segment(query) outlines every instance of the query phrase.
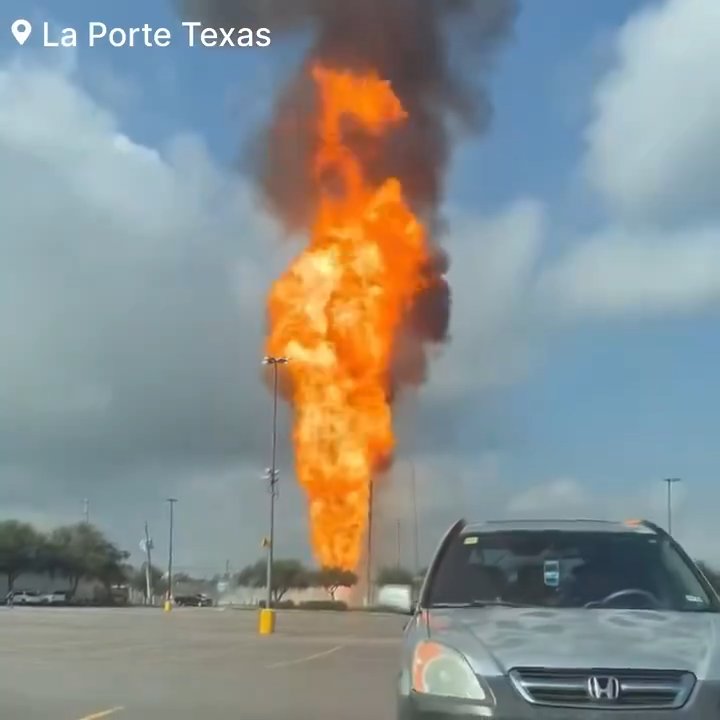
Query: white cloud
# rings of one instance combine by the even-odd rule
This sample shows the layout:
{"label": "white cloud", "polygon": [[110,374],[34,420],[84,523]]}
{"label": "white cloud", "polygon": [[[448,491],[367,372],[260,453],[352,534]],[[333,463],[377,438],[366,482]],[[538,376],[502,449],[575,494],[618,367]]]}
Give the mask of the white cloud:
{"label": "white cloud", "polygon": [[502,459],[497,453],[480,451],[470,458],[448,452],[438,452],[413,454],[414,462],[400,456],[390,475],[379,480],[375,487],[375,508],[373,526],[373,542],[376,554],[392,564],[397,558],[399,545],[401,563],[411,567],[414,563],[415,547],[414,523],[416,508],[418,521],[418,549],[421,563],[427,563],[445,531],[459,519],[473,520],[493,516],[499,509],[498,500],[505,492],[501,480]]}
{"label": "white cloud", "polygon": [[577,518],[584,512],[588,510],[591,503],[587,490],[575,480],[570,478],[559,478],[543,484],[527,488],[512,496],[507,504],[507,512],[509,516],[522,517],[545,517],[549,519],[561,519],[571,517]]}
{"label": "white cloud", "polygon": [[608,202],[609,215],[605,228],[578,240],[540,276],[538,301],[549,312],[577,319],[603,317],[639,318],[653,314],[702,312],[720,301],[720,143],[720,85],[711,79],[720,72],[720,5],[714,0],[665,0],[636,13],[617,33],[615,62],[598,83],[594,96],[595,116],[587,131],[588,149],[585,164],[590,180]]}
{"label": "white cloud", "polygon": [[[15,65],[0,72],[0,215],[3,219],[0,321],[0,336],[3,340],[0,423],[10,426],[22,425],[41,435],[45,418],[54,423],[59,413],[69,413],[70,422],[86,423],[81,451],[87,452],[87,432],[95,437],[98,427],[116,438],[149,413],[156,423],[177,426],[196,405],[173,406],[171,395],[193,392],[182,374],[193,373],[208,402],[234,384],[248,383],[245,392],[255,400],[262,395],[254,374],[240,372],[239,366],[260,356],[264,279],[273,271],[272,228],[252,207],[252,199],[243,185],[215,169],[200,141],[193,137],[172,139],[163,153],[138,144],[122,134],[111,115],[80,90],[70,75],[43,67]],[[236,290],[237,279],[255,277],[255,285]],[[243,412],[252,427],[255,413],[250,405]]]}
{"label": "white cloud", "polygon": [[[545,481],[532,483],[521,489],[509,492],[503,515],[510,518],[586,519],[620,521],[635,518],[664,522],[666,515],[666,491],[661,482],[646,482],[642,479],[620,491],[612,484],[601,478],[596,478],[591,482],[571,477],[559,477]],[[680,487],[675,489],[674,504],[675,510],[680,516],[686,507],[686,496],[684,488]]]}
{"label": "white cloud", "polygon": [[720,301],[720,226],[677,232],[638,235],[623,228],[606,230],[580,243],[545,272],[538,283],[542,302],[550,311],[573,317],[641,317],[645,315],[696,312]]}
{"label": "white cloud", "polygon": [[[91,497],[92,516],[127,548],[135,551],[145,518],[158,538],[159,553],[166,521],[163,499],[170,493],[178,495],[178,563],[197,568],[253,560],[266,529],[266,494],[260,477],[268,448],[269,401],[259,377],[266,289],[293,248],[276,242],[276,232],[242,181],[217,167],[197,136],[172,137],[160,148],[144,146],[124,133],[116,114],[82,89],[74,70],[17,63],[0,68],[0,215],[2,219],[0,285],[0,446],[5,464],[0,471],[0,497],[8,511],[49,524],[80,519],[83,497]],[[428,418],[454,393],[510,382],[524,366],[525,294],[541,242],[544,212],[533,202],[520,202],[486,220],[461,219],[450,241],[461,259],[452,269],[455,309],[452,329],[454,341],[433,371],[420,397]],[[448,501],[447,484],[434,483],[451,466],[452,484],[468,498],[496,473],[491,459],[452,458],[429,446],[418,461],[419,510],[426,516],[428,546],[461,509]],[[307,552],[304,500],[293,482],[290,457],[283,453],[278,543],[285,553]],[[281,447],[287,449],[287,417],[283,408]],[[390,515],[406,501],[398,498],[385,500]]]}
{"label": "white cloud", "polygon": [[[0,69],[0,215],[2,219],[0,285],[0,450],[10,469],[0,472],[0,495],[7,508],[41,520],[79,517],[82,498],[90,494],[97,518],[133,550],[146,514],[156,529],[166,522],[162,500],[171,489],[184,499],[179,515],[178,562],[189,567],[222,567],[226,558],[252,560],[265,529],[265,496],[259,476],[267,448],[267,393],[258,381],[257,361],[262,345],[264,292],[290,250],[274,242],[275,231],[243,183],[216,166],[197,136],[175,137],[155,149],[126,136],[115,113],[83,90],[72,71],[16,64]],[[570,249],[537,281],[547,231],[544,207],[523,199],[486,218],[455,216],[449,240],[453,297],[450,344],[440,349],[417,409],[428,427],[410,447],[415,455],[424,556],[447,524],[464,513],[477,518],[542,512],[591,515],[625,509],[606,507],[586,486],[566,477],[520,491],[502,482],[491,434],[503,422],[477,395],[516,382],[531,366],[535,336],[542,332],[543,310],[562,311],[581,317],[695,310],[717,301],[720,290],[720,244],[713,223],[693,223],[690,230],[647,229],[668,209],[681,214],[719,200],[720,158],[706,131],[717,119],[717,88],[708,79],[720,43],[708,43],[714,0],[673,0],[639,15],[623,30],[618,43],[618,63],[597,91],[597,116],[589,134],[588,168],[616,213],[608,227]],[[292,554],[306,548],[303,499],[291,479],[289,456],[282,459],[284,490],[280,508],[284,547]],[[409,548],[407,484],[400,465],[383,503],[385,545],[395,547],[397,517],[403,519],[403,548]],[[668,65],[671,54],[686,42],[674,28],[689,30],[699,17],[700,32],[688,59]],[[691,105],[694,79],[703,85],[710,108]],[[643,219],[643,233],[630,229],[629,219]],[[472,447],[466,455],[452,452],[463,441]],[[698,75],[701,51],[707,69]]]}
{"label": "white cloud", "polygon": [[436,393],[467,392],[468,387],[478,390],[511,384],[527,370],[530,351],[529,342],[532,330],[529,304],[532,299],[532,285],[545,234],[545,214],[542,204],[529,200],[519,200],[487,218],[455,216],[447,245],[451,256],[457,260],[451,265],[449,277],[453,293],[450,335],[450,343],[442,349],[432,371],[432,379],[425,392],[431,397]]}
{"label": "white cloud", "polygon": [[[245,183],[215,166],[199,137],[171,137],[162,148],[146,147],[124,134],[115,115],[83,90],[74,69],[17,61],[0,69],[0,247],[3,259],[0,269],[0,442],[4,465],[0,472],[0,493],[5,511],[39,519],[75,520],[81,517],[81,498],[90,496],[96,518],[127,546],[134,547],[145,515],[194,467],[212,488],[225,477],[232,462],[239,477],[247,476],[243,462],[262,468],[269,418],[268,394],[259,379],[266,288],[279,266],[275,227],[256,210],[256,203]],[[222,542],[212,533],[196,533],[195,557],[217,557]],[[187,490],[200,523],[204,511],[196,486]],[[248,530],[253,554],[260,523]]]}
{"label": "white cloud", "polygon": [[720,84],[713,80],[720,72],[720,4],[715,0],[666,0],[636,14],[618,33],[616,45],[617,61],[598,86],[595,95],[595,117],[587,133],[589,147],[587,167],[590,178],[620,217],[654,223],[660,220],[707,212],[716,215],[720,193],[720,145],[717,141],[720,130]]}
{"label": "white cloud", "polygon": [[[667,498],[665,485],[656,479],[652,481],[639,480],[622,491],[616,485],[598,481],[589,482],[574,478],[558,478],[553,480],[532,483],[522,489],[508,492],[505,504],[497,516],[515,519],[529,518],[566,519],[595,519],[617,521],[639,518],[649,520],[664,528],[667,521]],[[695,488],[688,482],[675,487],[673,494],[673,535],[692,556],[708,561],[720,568],[720,530],[717,525],[714,509],[717,505],[718,493],[714,488]]]}

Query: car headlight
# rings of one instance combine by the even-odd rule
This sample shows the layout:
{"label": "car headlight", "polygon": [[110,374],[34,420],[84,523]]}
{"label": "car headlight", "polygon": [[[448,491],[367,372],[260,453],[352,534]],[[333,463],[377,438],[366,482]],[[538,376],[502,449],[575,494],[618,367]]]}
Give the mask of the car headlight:
{"label": "car headlight", "polygon": [[414,650],[412,673],[412,688],[415,692],[428,695],[474,700],[490,705],[494,704],[494,699],[489,688],[484,686],[481,681],[475,674],[467,661],[459,652],[443,645],[430,641],[425,641],[418,644]]}

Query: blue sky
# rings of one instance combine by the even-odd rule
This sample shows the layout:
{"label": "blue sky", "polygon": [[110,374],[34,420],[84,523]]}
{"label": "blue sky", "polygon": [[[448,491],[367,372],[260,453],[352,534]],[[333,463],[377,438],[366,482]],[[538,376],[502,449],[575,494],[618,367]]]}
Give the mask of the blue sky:
{"label": "blue sky", "polygon": [[[491,208],[522,193],[554,199],[563,195],[581,147],[580,133],[585,117],[595,55],[605,36],[643,4],[642,0],[609,0],[589,6],[566,0],[555,2],[551,13],[539,1],[524,2],[513,40],[498,61],[490,83],[496,115],[490,134],[459,147],[448,181],[449,200],[477,209]],[[136,99],[123,109],[123,126],[135,140],[156,144],[173,132],[191,130],[202,133],[219,162],[232,162],[239,141],[270,109],[274,92],[289,67],[302,56],[297,43],[276,42],[270,50],[216,51],[189,47],[178,41],[168,48],[78,48],[78,63],[93,78],[95,65],[135,87]],[[29,9],[26,0],[8,0],[4,5],[3,18],[25,17],[36,22],[48,19],[57,27],[84,27],[91,18],[113,26],[151,25],[180,31],[178,18],[170,2],[105,4],[101,11],[94,2],[50,0]],[[41,40],[38,26],[26,49],[38,46]],[[3,37],[5,49],[15,50],[12,43]]]}
{"label": "blue sky", "polygon": [[[697,278],[695,257],[713,259],[717,214],[702,210],[673,223],[624,174],[624,158],[639,178],[645,157],[632,151],[643,138],[618,139],[619,122],[611,101],[615,94],[646,91],[656,35],[666,31],[665,16],[707,27],[708,0],[617,0],[594,2],[525,0],[513,39],[498,59],[490,81],[495,117],[488,134],[458,145],[447,181],[447,210],[451,220],[449,247],[458,272],[453,345],[448,360],[436,368],[426,392],[425,424],[433,425],[433,398],[453,381],[442,374],[473,379],[462,354],[471,349],[481,367],[477,374],[501,378],[467,388],[461,406],[467,436],[496,427],[489,451],[497,461],[502,498],[491,505],[493,512],[511,512],[515,495],[548,487],[548,514],[556,508],[587,514],[631,510],[630,514],[662,513],[660,478],[670,473],[687,479],[678,527],[697,545],[701,543],[692,518],[703,509],[700,497],[715,498],[720,459],[713,440],[720,418],[720,390],[715,378],[718,346],[713,284],[705,277]],[[301,55],[302,43],[288,44],[276,39],[270,50],[237,51],[189,49],[179,42],[166,49],[79,48],[77,52],[40,50],[37,33],[20,54],[6,35],[0,36],[0,67],[19,57],[40,59],[49,68],[73,58],[72,81],[114,118],[118,130],[138,146],[164,150],[173,136],[186,133],[207,146],[207,162],[222,178],[235,173],[243,142],[268,117],[275,91]],[[50,18],[57,26],[83,26],[91,19],[124,26],[148,24],[180,29],[170,2],[122,3],[52,0],[29,6],[27,0],[5,0],[0,15],[3,24],[21,15],[35,22]],[[538,246],[526,270],[512,296],[501,286],[497,312],[488,310],[490,329],[473,336],[473,283],[482,281],[485,238],[515,228]],[[444,434],[438,457],[460,455],[473,468],[467,439]],[[690,161],[681,163],[685,175],[659,186],[658,199],[690,186],[695,177]],[[618,280],[614,274],[615,250],[637,242],[636,265],[624,263]],[[680,267],[678,285],[666,299],[661,269]],[[673,133],[659,93],[646,102],[638,93],[638,115],[654,102]],[[262,249],[246,248],[263,273],[272,273],[276,256],[264,266]],[[518,204],[525,200],[534,208],[518,226]],[[621,29],[629,22],[638,30],[625,47]],[[520,355],[523,370],[502,375],[503,366],[513,365]],[[720,163],[702,169],[719,181]],[[598,89],[615,77],[620,79],[603,96]],[[637,198],[637,208],[626,206],[618,196]],[[689,157],[703,144],[687,141]],[[478,302],[493,305],[495,297],[481,294]],[[501,237],[491,253],[507,252]],[[657,247],[667,248],[662,264],[656,258]],[[586,248],[598,261],[582,263]],[[436,497],[428,479],[428,506]],[[708,49],[707,67],[719,58]],[[693,205],[692,198],[678,197],[676,202]],[[687,85],[678,66],[679,88]],[[478,452],[478,467],[488,467]],[[618,501],[607,505],[608,492]]]}
{"label": "blue sky", "polygon": [[588,105],[593,77],[606,35],[619,25],[643,3],[637,0],[612,0],[600,3],[580,3],[564,0],[554,3],[550,13],[546,3],[531,0],[524,3],[516,26],[515,39],[501,57],[491,81],[492,96],[496,114],[490,134],[476,141],[456,159],[449,185],[451,197],[473,208],[491,208],[522,193],[557,201],[565,195],[582,146],[581,132],[589,110]]}

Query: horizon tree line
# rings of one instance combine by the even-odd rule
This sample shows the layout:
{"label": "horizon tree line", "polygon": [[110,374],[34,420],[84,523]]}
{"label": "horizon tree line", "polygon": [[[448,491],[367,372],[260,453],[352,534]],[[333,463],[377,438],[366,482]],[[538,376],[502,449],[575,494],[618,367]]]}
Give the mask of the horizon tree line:
{"label": "horizon tree line", "polygon": [[[129,561],[130,554],[108,539],[98,527],[86,522],[57,527],[47,532],[40,531],[29,523],[11,519],[0,521],[0,575],[6,576],[7,592],[13,592],[18,576],[31,573],[45,574],[52,578],[61,577],[69,583],[71,596],[75,594],[82,580],[96,581],[102,584],[108,593],[113,585],[126,584],[146,594],[145,564],[135,568]],[[335,601],[339,588],[353,588],[360,581],[356,573],[336,568],[311,568],[298,559],[278,559],[274,562],[272,596],[275,603],[281,602],[290,590],[304,590],[310,588],[324,588],[331,601]],[[266,582],[266,560],[261,558],[228,578],[237,586],[262,589]],[[400,584],[411,585],[417,582],[418,574],[402,567],[390,566],[380,569],[373,580],[376,585]],[[163,571],[152,565],[151,570],[151,593],[160,595],[166,591],[167,579]],[[701,560],[698,565],[715,589],[720,593],[720,572]],[[173,578],[174,583],[211,582],[190,577],[187,573],[176,573]],[[213,581],[219,580],[222,576],[217,574]]]}

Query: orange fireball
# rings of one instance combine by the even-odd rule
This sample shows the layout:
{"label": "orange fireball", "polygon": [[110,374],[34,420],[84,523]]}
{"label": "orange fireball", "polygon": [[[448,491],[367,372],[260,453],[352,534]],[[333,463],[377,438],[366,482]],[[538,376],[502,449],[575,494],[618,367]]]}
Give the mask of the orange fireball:
{"label": "orange fireball", "polygon": [[359,564],[367,521],[370,485],[379,467],[393,452],[394,440],[389,391],[389,373],[395,338],[404,317],[423,286],[423,269],[430,256],[426,231],[404,200],[402,184],[395,177],[372,183],[362,157],[344,139],[344,130],[350,122],[367,137],[380,139],[408,116],[389,84],[373,73],[360,75],[316,65],[311,72],[318,90],[317,143],[308,179],[319,188],[320,195],[308,245],[272,287],[268,300],[270,324],[267,353],[288,358],[294,419],[293,436],[298,480],[307,493],[312,545],[317,561],[324,566],[355,570]]}

